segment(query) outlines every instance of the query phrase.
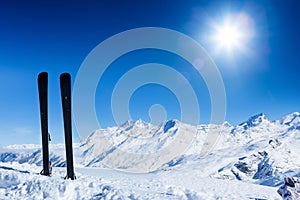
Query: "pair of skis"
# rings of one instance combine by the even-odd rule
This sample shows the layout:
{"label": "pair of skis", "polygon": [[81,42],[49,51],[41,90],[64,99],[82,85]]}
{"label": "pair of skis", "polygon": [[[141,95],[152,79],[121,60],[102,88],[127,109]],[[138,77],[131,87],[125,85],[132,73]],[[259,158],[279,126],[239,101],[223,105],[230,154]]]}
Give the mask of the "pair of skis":
{"label": "pair of skis", "polygon": [[[71,77],[69,73],[64,73],[60,75],[60,84],[62,104],[64,124],[65,138],[66,158],[67,170],[67,174],[66,179],[70,178],[72,180],[76,179],[74,172],[73,160],[72,139],[72,131],[71,108]],[[48,72],[43,72],[38,75],[38,86],[40,106],[41,129],[42,135],[42,143],[43,165],[43,175],[47,176],[51,176],[51,169],[49,157],[49,142],[50,136],[48,132]]]}

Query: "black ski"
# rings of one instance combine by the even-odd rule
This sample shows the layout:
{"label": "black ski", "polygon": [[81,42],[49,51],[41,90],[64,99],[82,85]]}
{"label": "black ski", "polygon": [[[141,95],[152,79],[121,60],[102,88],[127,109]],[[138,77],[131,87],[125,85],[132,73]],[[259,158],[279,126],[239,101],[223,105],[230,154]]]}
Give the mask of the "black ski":
{"label": "black ski", "polygon": [[39,93],[40,111],[41,124],[42,140],[42,144],[43,164],[43,171],[40,173],[49,177],[51,174],[49,158],[49,143],[48,122],[48,74],[47,72],[43,72],[38,75],[38,89]]}
{"label": "black ski", "polygon": [[63,118],[64,122],[65,140],[66,155],[67,171],[67,176],[64,178],[68,179],[69,178],[73,180],[76,179],[74,172],[73,160],[72,139],[72,131],[71,110],[71,77],[69,73],[64,73],[60,75],[60,80],[61,96],[62,100]]}

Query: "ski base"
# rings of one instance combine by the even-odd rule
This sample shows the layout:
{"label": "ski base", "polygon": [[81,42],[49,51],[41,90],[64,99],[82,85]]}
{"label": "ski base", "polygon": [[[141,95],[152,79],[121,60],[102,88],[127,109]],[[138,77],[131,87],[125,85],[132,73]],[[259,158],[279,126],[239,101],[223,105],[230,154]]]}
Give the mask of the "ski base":
{"label": "ski base", "polygon": [[69,179],[74,180],[76,179],[74,172],[73,158],[72,137],[72,129],[71,108],[71,77],[69,73],[62,73],[60,77],[61,98],[62,102],[63,115],[64,123],[65,141],[66,155],[67,175],[65,179],[71,178]]}
{"label": "ski base", "polygon": [[51,165],[49,159],[49,143],[48,122],[48,73],[46,72],[41,72],[38,76],[38,91],[39,95],[40,111],[41,126],[42,140],[42,147],[43,167],[42,174],[46,176],[50,176],[51,175],[50,166]]}

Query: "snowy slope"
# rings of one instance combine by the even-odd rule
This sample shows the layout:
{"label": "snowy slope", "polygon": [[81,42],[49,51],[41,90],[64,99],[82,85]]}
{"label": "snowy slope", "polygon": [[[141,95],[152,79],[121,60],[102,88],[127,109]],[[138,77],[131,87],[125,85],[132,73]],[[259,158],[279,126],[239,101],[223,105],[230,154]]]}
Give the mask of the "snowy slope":
{"label": "snowy slope", "polygon": [[[40,193],[34,199],[45,197],[52,199],[100,199],[101,195],[107,199],[239,199],[275,199],[279,197],[276,191],[285,176],[300,176],[300,114],[296,112],[275,121],[269,120],[265,114],[259,114],[251,117],[246,121],[236,126],[232,126],[228,122],[218,125],[202,125],[194,126],[174,120],[166,121],[157,126],[139,120],[135,122],[127,121],[121,126],[98,130],[93,133],[80,144],[74,144],[76,173],[78,180],[73,182],[61,180],[65,173],[65,158],[64,145],[56,144],[50,146],[50,158],[54,167],[53,176],[49,178],[38,175],[42,165],[40,146],[36,145],[17,145],[0,148],[0,199],[9,199],[26,197],[30,198],[35,193]],[[203,156],[201,152],[206,136],[212,129],[216,132],[220,131],[217,143],[208,155]],[[192,135],[192,140],[182,138],[181,133]],[[156,152],[163,152],[157,157],[148,157]],[[179,150],[175,153],[170,151],[170,146]],[[106,167],[120,170],[126,172],[111,171]],[[127,172],[137,172],[141,174],[125,173]],[[176,145],[175,140],[181,141]]]}
{"label": "snowy slope", "polygon": [[65,174],[65,168],[53,168],[53,177],[45,177],[38,174],[40,168],[34,165],[13,163],[0,163],[0,199],[95,199],[179,199],[206,199],[204,200],[214,199],[279,199],[275,188],[226,180],[218,180],[210,178],[202,178],[190,175],[191,172],[177,173],[161,172],[163,173],[137,174],[127,174],[127,173],[95,168],[76,168],[77,179],[74,181],[62,179]]}

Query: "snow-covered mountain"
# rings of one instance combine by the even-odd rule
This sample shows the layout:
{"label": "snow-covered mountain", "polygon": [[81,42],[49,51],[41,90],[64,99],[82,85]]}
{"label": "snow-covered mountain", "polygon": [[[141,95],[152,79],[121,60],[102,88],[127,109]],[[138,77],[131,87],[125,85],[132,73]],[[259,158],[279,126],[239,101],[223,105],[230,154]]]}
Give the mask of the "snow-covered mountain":
{"label": "snow-covered mountain", "polygon": [[[139,120],[135,122],[129,120],[121,126],[97,130],[84,141],[81,146],[83,162],[84,166],[101,167],[108,166],[115,169],[124,170],[134,172],[149,172],[157,169],[167,162],[179,155],[174,151],[169,150],[171,144],[177,151],[182,147],[189,146],[187,138],[180,138],[184,134],[196,134],[196,127],[173,120],[166,121],[157,126]],[[180,143],[180,147],[176,142],[179,138]],[[183,148],[182,151],[187,150]]]}
{"label": "snow-covered mountain", "polygon": [[[83,142],[81,146],[82,151],[83,165],[88,166],[104,167],[106,165],[117,166],[118,169],[130,169],[139,164],[134,161],[127,153],[134,153],[139,155],[137,161],[142,160],[144,155],[163,149],[170,145],[180,130],[188,130],[193,135],[193,140],[184,153],[162,163],[159,159],[153,161],[149,166],[155,166],[164,170],[179,169],[194,166],[201,169],[202,176],[211,176],[226,179],[224,178],[252,181],[256,183],[268,185],[276,185],[280,183],[283,177],[287,174],[298,173],[298,169],[300,165],[299,152],[299,139],[300,133],[298,127],[300,117],[298,113],[293,113],[279,120],[273,121],[269,120],[265,114],[259,114],[251,117],[246,121],[234,127],[227,122],[220,125],[200,125],[196,127],[173,120],[167,121],[158,126],[151,125],[140,120],[134,122],[128,121],[121,126],[98,130]],[[212,152],[207,157],[202,157],[200,154],[207,132],[214,128],[221,131],[219,139]],[[103,144],[102,137],[107,137],[109,142]],[[107,163],[112,161],[117,163]]]}
{"label": "snow-covered mountain", "polygon": [[[21,164],[24,163],[35,164],[39,166],[43,165],[42,164],[42,158],[41,145],[25,144],[23,145],[12,145],[0,148],[0,161],[3,162],[17,162]],[[52,165],[58,167],[62,167],[66,166],[65,162],[64,151],[64,145],[60,144],[51,144],[50,147],[50,161]]]}
{"label": "snow-covered mountain", "polygon": [[[274,121],[269,120],[265,114],[259,114],[251,117],[246,121],[236,126],[231,125],[227,122],[217,125],[205,124],[194,126],[174,120],[168,120],[157,126],[139,120],[126,122],[120,126],[97,130],[93,133],[80,144],[74,144],[75,160],[75,167],[92,167],[110,168],[134,172],[151,172],[163,176],[167,174],[179,174],[183,177],[193,176],[204,179],[209,177],[214,180],[237,181],[266,186],[276,187],[282,183],[283,177],[288,176],[300,176],[300,113],[296,112]],[[17,145],[0,148],[0,162],[5,163],[34,164],[38,166],[42,165],[40,146],[36,145]],[[65,165],[64,145],[50,145],[50,157],[53,167],[61,167]],[[212,131],[218,133],[217,141],[212,150],[205,155],[200,154],[205,146],[204,142],[207,134]]]}

